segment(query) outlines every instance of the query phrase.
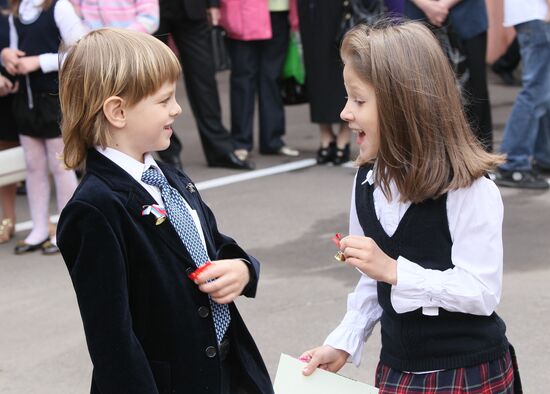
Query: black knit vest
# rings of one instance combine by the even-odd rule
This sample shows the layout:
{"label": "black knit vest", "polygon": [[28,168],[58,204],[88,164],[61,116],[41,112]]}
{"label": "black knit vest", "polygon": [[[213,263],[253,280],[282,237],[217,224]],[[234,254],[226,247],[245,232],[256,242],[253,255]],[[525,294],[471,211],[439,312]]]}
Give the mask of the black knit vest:
{"label": "black knit vest", "polygon": [[[427,316],[422,314],[422,308],[407,313],[399,314],[393,309],[390,298],[392,285],[378,281],[378,301],[383,310],[381,321],[382,346],[380,358],[383,363],[397,370],[415,372],[473,366],[502,357],[509,346],[505,334],[505,324],[494,311],[491,316],[481,316],[463,313],[449,312],[439,307],[439,316]],[[373,197],[374,186],[365,181],[369,168],[363,167],[358,170],[355,193],[357,215],[365,236],[372,238],[385,253],[395,259],[402,256],[424,268],[443,271],[452,268],[451,253],[452,242],[448,225],[446,205],[447,198],[446,194],[436,199],[430,199],[418,204],[411,204],[399,224],[393,236],[389,237],[382,227],[376,215]]]}
{"label": "black knit vest", "polygon": [[[41,12],[36,20],[28,24],[22,23],[19,18],[14,18],[14,22],[18,37],[18,45],[19,49],[25,52],[27,56],[35,56],[46,53],[58,53],[61,40],[60,35],[54,16],[54,11],[57,0],[54,0],[49,8]],[[36,93],[58,93],[58,72],[43,73],[40,69],[29,74],[29,78],[32,91]],[[20,78],[21,89],[26,89],[26,78]]]}

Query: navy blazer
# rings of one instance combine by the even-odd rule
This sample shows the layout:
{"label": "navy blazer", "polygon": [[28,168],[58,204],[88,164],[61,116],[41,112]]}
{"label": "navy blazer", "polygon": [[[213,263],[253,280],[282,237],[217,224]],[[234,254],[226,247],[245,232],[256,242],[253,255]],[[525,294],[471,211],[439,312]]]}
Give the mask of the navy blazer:
{"label": "navy blazer", "polygon": [[[169,221],[156,225],[154,215],[141,216],[143,205],[155,204],[154,198],[124,170],[92,148],[86,162],[86,174],[72,198],[62,212],[58,225],[58,245],[69,271],[77,296],[91,359],[94,366],[91,392],[106,394],[219,393],[221,368],[219,356],[211,354],[217,343],[208,297],[187,277],[186,269],[194,267],[191,257]],[[238,246],[235,241],[219,232],[213,214],[205,204],[187,176],[169,166],[158,163],[168,180],[197,212],[201,222],[209,255],[213,260],[236,258],[247,259],[251,264],[251,279],[243,294],[251,298],[255,295],[259,273],[259,262]],[[273,393],[272,385],[262,358],[235,305],[231,302],[230,309],[232,320],[227,334],[231,342],[231,349],[245,374],[258,388],[258,393]]]}

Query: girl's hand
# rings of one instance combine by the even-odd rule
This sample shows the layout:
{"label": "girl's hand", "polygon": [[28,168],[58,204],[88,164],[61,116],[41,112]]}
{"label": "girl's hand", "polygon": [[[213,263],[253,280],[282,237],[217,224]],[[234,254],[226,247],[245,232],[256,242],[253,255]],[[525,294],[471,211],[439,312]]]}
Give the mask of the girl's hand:
{"label": "girl's hand", "polygon": [[447,18],[449,11],[449,7],[444,2],[436,0],[417,0],[415,3],[426,15],[430,23],[440,28]]}
{"label": "girl's hand", "polygon": [[361,236],[355,236],[351,235],[344,238],[340,241],[340,248],[343,252],[346,258],[345,263],[355,267],[373,279],[395,285],[397,282],[397,261],[393,259],[383,252],[372,238]]}
{"label": "girl's hand", "polygon": [[1,61],[5,68],[7,72],[11,75],[16,75],[18,72],[18,68],[19,62],[21,57],[25,56],[25,52],[15,49],[9,48],[5,48],[0,52]]}
{"label": "girl's hand", "polygon": [[314,372],[317,367],[331,372],[336,372],[340,370],[346,362],[350,354],[342,350],[326,345],[305,351],[300,357],[300,360],[307,361],[307,365],[302,370],[303,375],[308,376]]}
{"label": "girl's hand", "polygon": [[17,92],[18,88],[18,82],[14,83],[13,83],[7,78],[1,75],[0,76],[0,97],[3,97],[9,94],[11,94]]}
{"label": "girl's hand", "polygon": [[[250,279],[249,269],[246,263],[238,259],[221,260],[212,261],[212,264],[195,279],[195,283],[199,285],[199,289],[203,292],[209,294],[214,301],[220,304],[227,304],[233,302],[237,297],[241,295],[243,291]],[[207,281],[214,280],[211,282]]]}
{"label": "girl's hand", "polygon": [[28,74],[37,70],[40,69],[40,65],[39,58],[38,56],[31,56],[27,57],[23,57],[19,59],[19,63],[17,69],[18,74],[24,74],[22,75]]}

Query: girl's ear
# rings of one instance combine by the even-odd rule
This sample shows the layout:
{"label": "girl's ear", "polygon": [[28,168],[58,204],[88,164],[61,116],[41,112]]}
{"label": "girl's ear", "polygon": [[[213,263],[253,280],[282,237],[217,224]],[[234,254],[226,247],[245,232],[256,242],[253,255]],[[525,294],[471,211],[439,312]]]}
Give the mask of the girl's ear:
{"label": "girl's ear", "polygon": [[106,118],[110,125],[118,129],[124,128],[126,124],[126,120],[125,101],[120,97],[116,96],[112,96],[107,98],[103,104],[103,111]]}

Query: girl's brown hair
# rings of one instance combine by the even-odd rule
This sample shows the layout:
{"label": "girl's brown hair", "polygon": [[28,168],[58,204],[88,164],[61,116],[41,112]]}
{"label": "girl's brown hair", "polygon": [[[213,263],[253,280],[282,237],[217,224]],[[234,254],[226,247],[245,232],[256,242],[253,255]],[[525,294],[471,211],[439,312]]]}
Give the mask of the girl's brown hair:
{"label": "girl's brown hair", "polygon": [[64,144],[63,161],[68,168],[75,168],[80,166],[86,158],[87,149],[96,146],[107,147],[109,140],[109,131],[108,122],[103,112],[103,105],[106,99],[113,96],[123,97],[130,107],[159,90],[165,82],[176,82],[181,74],[181,67],[177,58],[170,48],[153,36],[143,33],[119,29],[106,28],[96,30],[89,33],[67,51],[60,72],[60,79],[59,91],[62,115],[61,128]]}
{"label": "girl's brown hair", "polygon": [[[380,146],[376,160],[375,179],[387,198],[391,199],[390,180],[394,181],[403,201],[418,203],[429,198],[435,198],[451,190],[470,186],[472,182],[503,162],[503,157],[485,152],[474,135],[465,117],[458,86],[452,70],[437,40],[428,28],[417,22],[382,21],[373,26],[357,25],[345,35],[341,48],[341,55],[346,67],[352,67],[362,81],[370,84],[375,88],[378,111],[380,139]],[[361,166],[367,163],[357,162]]]}
{"label": "girl's brown hair", "polygon": [[[14,17],[19,17],[19,8],[21,1],[22,0],[10,0],[9,5],[10,10]],[[44,0],[41,6],[42,10],[46,10],[50,8],[55,0]]]}

